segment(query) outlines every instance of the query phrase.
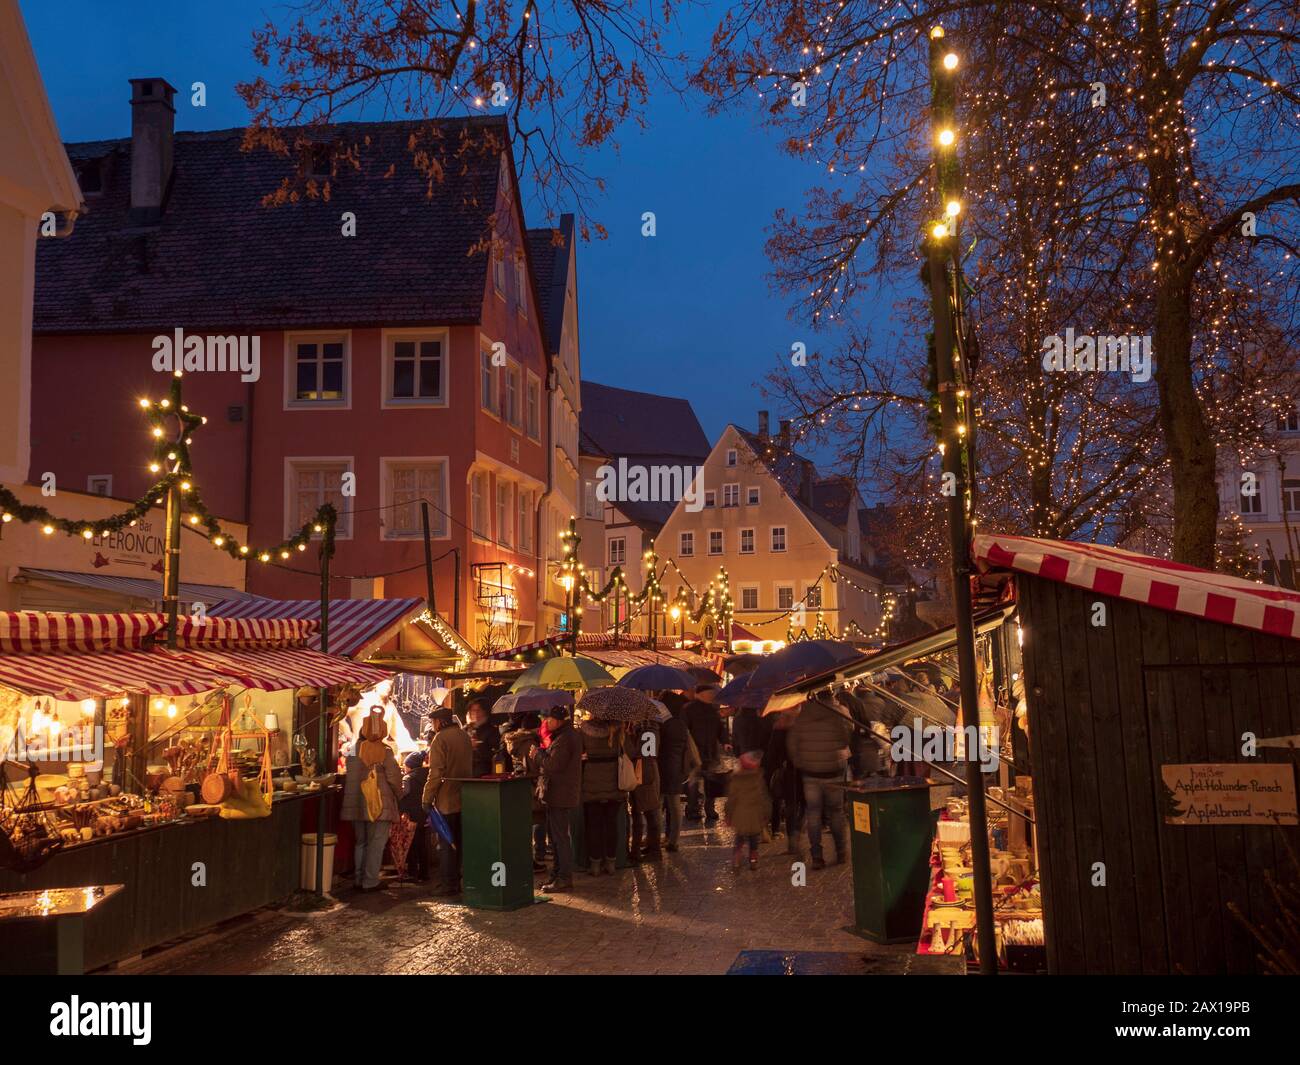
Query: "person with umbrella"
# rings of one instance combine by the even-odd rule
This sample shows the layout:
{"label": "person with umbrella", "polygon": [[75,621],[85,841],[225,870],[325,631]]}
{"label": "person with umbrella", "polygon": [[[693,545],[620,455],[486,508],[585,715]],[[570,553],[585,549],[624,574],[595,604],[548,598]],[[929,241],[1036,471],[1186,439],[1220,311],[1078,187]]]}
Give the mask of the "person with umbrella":
{"label": "person with umbrella", "polygon": [[661,699],[670,715],[660,722],[659,756],[658,765],[660,789],[664,808],[664,847],[669,853],[677,851],[682,819],[682,796],[687,780],[687,759],[690,740],[688,730],[682,715],[686,700],[676,693],[666,692]]}
{"label": "person with umbrella", "polygon": [[625,758],[633,766],[639,753],[624,727],[628,722],[649,721],[658,711],[649,698],[635,689],[623,687],[607,687],[589,691],[577,705],[589,716],[580,729],[583,754],[582,795],[590,875],[614,875],[617,850],[617,816],[619,804],[624,804],[637,784],[621,778],[620,761]]}
{"label": "person with umbrella", "polygon": [[541,886],[542,893],[555,893],[573,890],[573,849],[571,833],[571,814],[581,801],[582,779],[582,742],[570,722],[570,707],[557,701],[544,714],[549,739],[545,748],[541,750],[538,789],[554,854],[554,866],[550,880]]}
{"label": "person with umbrella", "polygon": [[844,809],[845,797],[844,788],[852,726],[845,713],[813,697],[804,702],[788,734],[787,747],[790,760],[802,777],[805,826],[809,842],[811,863],[814,869],[826,868],[822,847],[822,812],[826,811],[836,855],[835,864],[843,863],[847,854],[847,835]]}
{"label": "person with umbrella", "polygon": [[422,806],[427,813],[433,807],[446,822],[451,838],[442,837],[439,842],[440,882],[436,894],[444,897],[460,894],[461,812],[461,780],[471,774],[473,757],[471,739],[457,724],[450,708],[441,707],[430,716],[434,734],[429,749],[429,771],[422,797]]}
{"label": "person with umbrella", "polygon": [[718,769],[726,739],[726,729],[715,701],[717,690],[712,684],[701,684],[695,688],[692,700],[684,707],[682,716],[699,753],[701,765],[687,784],[688,796],[686,820],[698,822],[703,817],[706,827],[714,826],[718,820],[715,804],[719,791]]}

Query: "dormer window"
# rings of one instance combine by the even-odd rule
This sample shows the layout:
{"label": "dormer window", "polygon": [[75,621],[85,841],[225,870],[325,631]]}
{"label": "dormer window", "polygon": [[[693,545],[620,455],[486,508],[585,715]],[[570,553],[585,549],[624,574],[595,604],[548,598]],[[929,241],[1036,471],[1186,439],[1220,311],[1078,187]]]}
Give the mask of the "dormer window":
{"label": "dormer window", "polygon": [[332,146],[327,144],[312,144],[307,147],[305,154],[305,164],[307,177],[326,178],[332,177],[333,151]]}
{"label": "dormer window", "polygon": [[79,164],[76,170],[76,178],[82,194],[86,196],[97,195],[103,192],[103,168],[101,159],[92,159]]}

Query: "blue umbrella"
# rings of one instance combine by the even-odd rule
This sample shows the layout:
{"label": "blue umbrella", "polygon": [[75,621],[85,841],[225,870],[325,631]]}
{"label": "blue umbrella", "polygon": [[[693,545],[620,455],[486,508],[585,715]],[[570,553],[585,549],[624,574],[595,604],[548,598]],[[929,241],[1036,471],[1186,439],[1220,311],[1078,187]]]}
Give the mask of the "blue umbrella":
{"label": "blue umbrella", "polygon": [[760,708],[765,704],[769,695],[775,690],[775,686],[764,688],[751,688],[750,683],[754,674],[750,672],[736,677],[720,689],[715,698],[717,705],[740,709]]}
{"label": "blue umbrella", "polygon": [[449,824],[437,808],[431,806],[428,813],[428,826],[450,846],[455,850],[454,836]]}
{"label": "blue umbrella", "polygon": [[499,698],[493,706],[493,713],[520,714],[530,712],[541,714],[557,706],[572,706],[574,702],[574,692],[540,688],[530,688],[515,692],[507,693]]}
{"label": "blue umbrella", "polygon": [[751,687],[781,687],[833,668],[846,662],[862,658],[862,652],[848,643],[830,640],[801,640],[790,644],[765,658],[749,676]]}
{"label": "blue umbrella", "polygon": [[692,689],[700,683],[695,677],[683,670],[664,664],[649,664],[631,669],[616,683],[620,686],[645,691],[682,690]]}

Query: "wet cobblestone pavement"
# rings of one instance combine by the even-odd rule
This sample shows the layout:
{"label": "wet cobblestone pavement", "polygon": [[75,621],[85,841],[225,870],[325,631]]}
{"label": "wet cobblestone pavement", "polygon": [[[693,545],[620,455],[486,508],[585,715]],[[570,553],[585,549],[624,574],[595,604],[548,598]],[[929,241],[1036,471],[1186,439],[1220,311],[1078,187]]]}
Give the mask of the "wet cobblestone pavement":
{"label": "wet cobblestone pavement", "polygon": [[762,847],[759,870],[732,873],[729,831],[687,827],[682,833],[680,850],[661,861],[594,878],[578,873],[573,893],[554,895],[550,902],[508,912],[475,910],[434,898],[428,885],[394,885],[366,895],[335,886],[342,906],[316,916],[280,911],[117,969],[119,973],[294,974],[724,974],[742,950],[837,951],[863,955],[863,965],[902,962],[912,949],[906,945],[880,947],[846,930],[852,923],[852,876],[847,864],[807,873],[807,886],[794,887],[783,838]]}

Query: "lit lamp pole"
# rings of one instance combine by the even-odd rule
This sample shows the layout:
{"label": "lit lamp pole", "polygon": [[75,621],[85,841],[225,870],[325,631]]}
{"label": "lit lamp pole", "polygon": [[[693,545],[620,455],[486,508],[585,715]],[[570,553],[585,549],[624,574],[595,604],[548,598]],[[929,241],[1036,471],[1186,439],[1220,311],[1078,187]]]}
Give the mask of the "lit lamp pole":
{"label": "lit lamp pole", "polygon": [[681,639],[681,626],[680,622],[681,616],[681,608],[675,605],[670,608],[669,613],[670,617],[677,627],[677,643],[680,647]]}
{"label": "lit lamp pole", "polygon": [[974,633],[971,600],[971,438],[969,393],[956,325],[958,234],[961,211],[961,177],[956,152],[955,81],[959,58],[945,41],[942,26],[935,26],[930,33],[931,110],[934,129],[934,186],[941,217],[930,224],[926,247],[934,326],[933,341],[942,429],[943,491],[948,499],[962,727],[966,737],[967,779],[970,816],[977,940],[982,975],[995,975],[997,970],[988,833],[983,776],[979,748],[979,722]]}

